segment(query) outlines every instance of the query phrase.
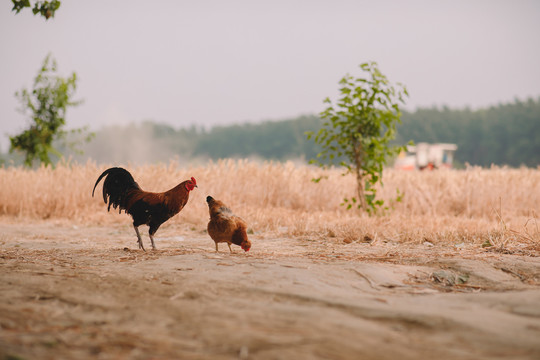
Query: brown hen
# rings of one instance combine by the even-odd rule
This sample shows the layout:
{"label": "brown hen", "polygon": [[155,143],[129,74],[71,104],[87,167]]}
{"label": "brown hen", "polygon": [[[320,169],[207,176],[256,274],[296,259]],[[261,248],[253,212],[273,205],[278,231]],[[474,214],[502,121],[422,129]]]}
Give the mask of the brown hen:
{"label": "brown hen", "polygon": [[218,251],[218,243],[226,242],[232,254],[231,243],[239,246],[246,252],[250,250],[251,244],[247,236],[247,224],[243,219],[235,215],[224,203],[209,196],[208,196],[206,200],[209,206],[210,220],[207,227],[208,233],[215,243],[216,251]]}

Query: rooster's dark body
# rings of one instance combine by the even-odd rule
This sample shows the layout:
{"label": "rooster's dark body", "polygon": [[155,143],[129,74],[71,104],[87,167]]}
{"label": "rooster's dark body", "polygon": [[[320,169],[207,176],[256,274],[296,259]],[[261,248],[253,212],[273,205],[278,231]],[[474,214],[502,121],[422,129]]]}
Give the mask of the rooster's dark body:
{"label": "rooster's dark body", "polygon": [[180,212],[188,202],[190,191],[197,186],[194,178],[185,181],[173,188],[163,193],[155,193],[142,190],[133,177],[127,170],[117,167],[107,169],[101,174],[97,180],[93,189],[92,196],[98,183],[105,177],[103,185],[103,199],[106,204],[108,203],[108,212],[112,206],[114,209],[119,208],[119,213],[123,210],[133,218],[133,225],[137,234],[139,247],[144,250],[138,227],[142,225],[148,225],[151,242],[154,249],[155,247],[153,236],[161,225],[169,219]]}

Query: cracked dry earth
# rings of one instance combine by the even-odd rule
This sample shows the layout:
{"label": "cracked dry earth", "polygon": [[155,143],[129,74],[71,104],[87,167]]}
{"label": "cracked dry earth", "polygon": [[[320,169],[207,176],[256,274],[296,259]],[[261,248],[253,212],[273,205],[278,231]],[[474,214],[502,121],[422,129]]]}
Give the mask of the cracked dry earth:
{"label": "cracked dry earth", "polygon": [[314,240],[252,236],[253,248],[247,255],[237,247],[232,255],[223,243],[216,254],[211,238],[202,233],[164,226],[156,238],[157,251],[137,251],[133,229],[129,226],[79,227],[51,222],[32,224],[2,222],[0,239],[0,359],[372,359],[540,359],[540,262],[538,257],[492,253],[476,247],[432,246],[385,243],[381,241],[371,244],[358,243],[344,244],[332,239]]}

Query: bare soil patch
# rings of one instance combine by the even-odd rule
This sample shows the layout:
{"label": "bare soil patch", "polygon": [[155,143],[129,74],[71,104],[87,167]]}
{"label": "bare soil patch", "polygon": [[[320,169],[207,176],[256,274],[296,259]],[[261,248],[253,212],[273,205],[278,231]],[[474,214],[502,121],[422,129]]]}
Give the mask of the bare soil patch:
{"label": "bare soil patch", "polygon": [[99,227],[73,226],[66,222],[49,221],[25,223],[2,220],[0,227],[0,359],[353,359],[540,359],[540,262],[535,252],[517,251],[506,253],[481,248],[476,245],[406,244],[383,240],[346,243],[334,239],[286,238],[252,235],[253,248],[247,254],[237,247],[232,255],[223,243],[218,254],[209,235],[170,224],[161,228],[156,237],[157,251],[137,251],[134,230],[128,225],[107,225]]}

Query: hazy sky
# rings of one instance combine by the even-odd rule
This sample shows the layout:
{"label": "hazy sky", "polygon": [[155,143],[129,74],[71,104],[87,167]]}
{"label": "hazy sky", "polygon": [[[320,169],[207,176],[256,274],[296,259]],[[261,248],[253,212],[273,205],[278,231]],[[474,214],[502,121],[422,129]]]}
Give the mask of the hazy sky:
{"label": "hazy sky", "polygon": [[195,124],[213,125],[290,118],[303,114],[315,114],[322,110],[324,97],[336,95],[338,81],[345,73],[358,74],[358,63],[377,60],[381,70],[392,81],[405,83],[410,93],[406,108],[447,105],[451,107],[482,107],[540,95],[540,0],[393,1],[298,0],[246,1],[146,1],[64,0],[54,19],[46,21],[27,10],[17,15],[11,11],[12,1],[3,0],[0,10],[0,149],[7,150],[8,138],[28,125],[26,118],[17,111],[19,105],[14,93],[24,87],[30,88],[42,61],[49,52],[57,59],[60,73],[67,76],[74,70],[79,78],[77,94],[85,103],[67,112],[67,122],[72,127],[90,125],[94,130],[105,124],[137,122],[150,119],[180,127]]}

